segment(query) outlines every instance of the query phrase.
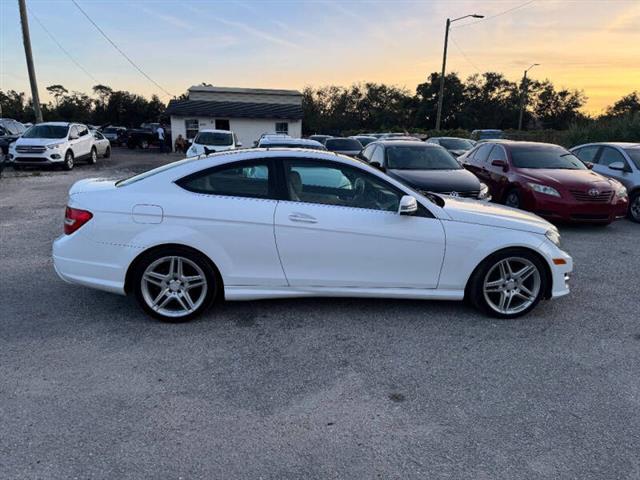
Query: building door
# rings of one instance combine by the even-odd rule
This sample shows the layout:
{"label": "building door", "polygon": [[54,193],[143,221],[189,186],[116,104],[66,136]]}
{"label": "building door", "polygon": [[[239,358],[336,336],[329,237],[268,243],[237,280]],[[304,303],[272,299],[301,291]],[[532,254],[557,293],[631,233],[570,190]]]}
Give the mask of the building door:
{"label": "building door", "polygon": [[215,122],[215,129],[220,130],[225,130],[229,131],[230,129],[230,123],[228,119],[216,119]]}

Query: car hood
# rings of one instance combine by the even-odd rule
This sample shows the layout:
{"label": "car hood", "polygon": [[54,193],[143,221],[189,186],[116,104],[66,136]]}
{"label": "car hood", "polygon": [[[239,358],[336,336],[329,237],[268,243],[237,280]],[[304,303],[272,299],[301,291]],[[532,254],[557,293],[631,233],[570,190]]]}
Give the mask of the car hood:
{"label": "car hood", "polygon": [[481,202],[469,199],[446,198],[445,202],[444,211],[450,216],[453,221],[526,231],[536,233],[543,234],[550,229],[555,229],[553,225],[537,215],[517,209],[486,202]]}
{"label": "car hood", "polygon": [[549,169],[528,169],[522,168],[517,170],[519,174],[532,182],[538,183],[556,188],[589,188],[593,187],[612,188],[613,182],[609,179],[597,173],[590,170]]}
{"label": "car hood", "polygon": [[16,146],[44,146],[63,143],[67,141],[66,138],[55,139],[43,138],[26,138],[22,137],[16,140]]}
{"label": "car hood", "polygon": [[447,151],[451,152],[450,153],[457,157],[458,157],[466,153],[469,150],[459,149],[452,149]]}
{"label": "car hood", "polygon": [[416,189],[437,192],[449,192],[453,191],[462,192],[480,190],[480,183],[477,177],[473,173],[461,168],[462,169],[442,170],[389,170],[385,173],[396,179],[408,184]]}

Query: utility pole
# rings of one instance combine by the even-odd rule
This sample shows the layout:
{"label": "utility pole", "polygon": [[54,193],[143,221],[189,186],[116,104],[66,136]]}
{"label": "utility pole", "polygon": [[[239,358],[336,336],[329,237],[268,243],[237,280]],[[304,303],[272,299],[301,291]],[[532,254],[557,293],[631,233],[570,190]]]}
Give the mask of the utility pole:
{"label": "utility pole", "polygon": [[35,115],[35,123],[39,123],[43,122],[42,113],[39,98],[37,83],[33,61],[30,37],[26,5],[25,0],[18,0],[20,13],[25,53],[31,89],[33,106]]}
{"label": "utility pole", "polygon": [[452,20],[447,17],[446,23],[442,68],[440,80],[439,92],[437,108],[437,113],[435,129],[440,130],[443,102],[444,86],[446,66],[446,62],[448,43],[448,38],[450,26],[453,22],[469,17],[481,19],[485,17],[483,15],[474,14],[470,15],[466,15]]}
{"label": "utility pole", "polygon": [[522,87],[520,107],[518,127],[518,130],[522,130],[524,110],[525,110],[527,99],[527,90],[528,86],[527,73],[530,69],[541,64],[533,63],[529,68],[524,71],[522,82]]}

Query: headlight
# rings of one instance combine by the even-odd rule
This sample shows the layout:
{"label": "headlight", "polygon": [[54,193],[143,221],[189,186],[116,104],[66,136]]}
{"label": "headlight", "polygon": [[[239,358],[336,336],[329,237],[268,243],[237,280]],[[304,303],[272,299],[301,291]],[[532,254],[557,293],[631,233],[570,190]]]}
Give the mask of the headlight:
{"label": "headlight", "polygon": [[56,143],[58,144],[53,144],[47,145],[47,149],[54,150],[59,148],[63,146],[65,144],[63,143]]}
{"label": "headlight", "polygon": [[561,238],[559,233],[558,230],[554,229],[549,229],[545,234],[546,237],[553,243],[557,246],[560,246],[560,242]]}
{"label": "headlight", "polygon": [[622,185],[620,184],[616,189],[616,196],[619,198],[624,198],[628,197],[628,193],[626,188]]}
{"label": "headlight", "polygon": [[545,194],[553,196],[559,197],[561,196],[559,192],[555,189],[551,187],[544,185],[533,183],[528,183],[527,185],[533,190],[536,192]]}
{"label": "headlight", "polygon": [[480,191],[478,197],[478,199],[488,199],[490,196],[489,192],[489,188],[486,184],[481,182],[480,185]]}

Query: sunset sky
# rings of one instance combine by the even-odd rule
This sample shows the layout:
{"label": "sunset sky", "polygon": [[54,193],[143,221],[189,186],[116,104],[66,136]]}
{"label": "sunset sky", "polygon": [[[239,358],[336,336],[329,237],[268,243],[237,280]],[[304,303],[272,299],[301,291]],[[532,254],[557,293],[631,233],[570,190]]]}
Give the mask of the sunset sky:
{"label": "sunset sky", "polygon": [[[583,89],[589,100],[584,110],[595,115],[623,95],[640,89],[640,0],[537,0],[471,1],[467,0],[353,1],[252,1],[76,0],[95,22],[152,78],[171,94],[180,95],[191,85],[204,82],[219,86],[293,88],[371,81],[393,84],[413,90],[429,73],[440,70],[445,20],[471,13],[485,14],[486,19],[457,21],[451,31],[447,69],[463,76],[486,71],[500,71],[512,80],[520,80],[523,69],[534,63],[542,64],[529,73],[534,79],[550,79],[556,86]],[[44,87],[54,84],[89,93],[92,85],[100,83],[146,95],[158,93],[164,101],[170,98],[137,72],[96,30],[70,0],[50,1],[27,0],[37,77],[42,98],[49,100]],[[0,0],[0,90],[29,91],[19,20],[18,0]],[[61,50],[52,37],[81,65],[81,69]],[[51,35],[47,34],[37,20],[43,23]]]}

